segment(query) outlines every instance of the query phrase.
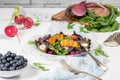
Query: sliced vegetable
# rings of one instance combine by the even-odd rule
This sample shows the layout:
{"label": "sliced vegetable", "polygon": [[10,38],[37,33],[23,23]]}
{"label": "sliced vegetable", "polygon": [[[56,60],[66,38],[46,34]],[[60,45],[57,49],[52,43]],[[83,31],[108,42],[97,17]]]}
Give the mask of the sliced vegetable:
{"label": "sliced vegetable", "polygon": [[87,11],[86,2],[84,1],[81,2],[72,6],[71,8],[71,12],[70,13],[73,17],[78,18],[79,18],[85,15]]}

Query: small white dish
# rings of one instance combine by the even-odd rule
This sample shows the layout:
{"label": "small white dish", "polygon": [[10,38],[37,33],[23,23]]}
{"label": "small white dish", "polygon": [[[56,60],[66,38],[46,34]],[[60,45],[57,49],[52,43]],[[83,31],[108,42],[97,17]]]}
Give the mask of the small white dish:
{"label": "small white dish", "polygon": [[9,71],[0,71],[0,77],[7,78],[15,77],[20,75],[22,73],[20,72],[26,71],[24,70],[28,67],[27,66],[21,69]]}

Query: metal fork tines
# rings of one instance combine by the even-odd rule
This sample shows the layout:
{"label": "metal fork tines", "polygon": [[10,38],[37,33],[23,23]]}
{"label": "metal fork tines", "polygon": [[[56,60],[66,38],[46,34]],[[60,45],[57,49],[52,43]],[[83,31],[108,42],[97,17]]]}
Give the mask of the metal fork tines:
{"label": "metal fork tines", "polygon": [[64,59],[60,60],[60,64],[66,69],[72,73],[74,73],[76,75],[80,73],[82,73],[90,76],[96,79],[97,80],[102,80],[102,79],[90,73],[84,71],[80,71],[73,68],[64,60],[62,60]]}

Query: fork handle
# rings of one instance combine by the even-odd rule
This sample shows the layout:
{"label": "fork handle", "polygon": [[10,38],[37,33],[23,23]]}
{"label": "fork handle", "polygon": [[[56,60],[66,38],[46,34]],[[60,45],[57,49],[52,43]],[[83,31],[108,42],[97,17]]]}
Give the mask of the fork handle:
{"label": "fork handle", "polygon": [[96,78],[96,80],[102,80],[102,79],[94,75],[87,72],[81,71],[76,70],[76,72],[74,74],[82,73],[90,76],[94,78]]}
{"label": "fork handle", "polygon": [[83,71],[79,71],[75,69],[72,68],[66,61],[62,59],[63,60],[60,60],[61,65],[66,69],[71,72],[75,74],[83,73],[92,77],[93,77],[98,80],[102,80],[102,79],[96,76],[89,73]]}
{"label": "fork handle", "polygon": [[90,53],[87,51],[86,51],[96,63],[96,64],[102,68],[102,70],[107,71],[109,69],[104,65],[96,58]]}

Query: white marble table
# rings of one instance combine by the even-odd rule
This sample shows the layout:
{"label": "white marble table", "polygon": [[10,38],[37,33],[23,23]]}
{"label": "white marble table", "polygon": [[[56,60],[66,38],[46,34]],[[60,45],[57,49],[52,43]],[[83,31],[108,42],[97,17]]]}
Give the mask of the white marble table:
{"label": "white marble table", "polygon": [[[5,48],[11,49],[12,48],[8,46],[6,47],[7,44],[14,46],[22,46],[25,42],[26,44],[26,41],[29,36],[30,38],[29,31],[33,32],[33,34],[39,33],[42,34],[47,31],[47,30],[50,26],[51,25],[51,21],[50,20],[51,16],[60,11],[64,9],[62,8],[26,8],[25,10],[26,14],[33,13],[39,13],[40,18],[41,16],[42,21],[40,27],[38,28],[35,27],[28,30],[24,30],[19,32],[19,35],[21,39],[21,44],[19,44],[16,38],[17,37],[11,38],[6,37],[4,33],[4,29],[8,24],[10,18],[13,10],[12,8],[0,8],[0,13],[1,11],[0,16],[0,48],[4,49]],[[109,70],[100,78],[103,78],[103,80],[120,80],[119,73],[120,75],[120,62],[119,64],[120,56],[120,46],[118,47],[108,47],[103,45],[103,41],[111,34],[113,33],[96,33],[92,32],[91,34],[93,34],[95,38],[96,36],[96,41],[101,44],[102,44],[105,51],[110,57],[109,57],[110,59],[110,63],[108,65]],[[29,68],[27,72],[22,72],[23,74],[19,77],[12,79],[8,79],[0,78],[0,80],[38,80],[38,78],[41,73],[41,71],[37,71],[33,69],[31,69]],[[36,61],[36,57],[38,56],[33,56],[26,54],[22,54],[25,55],[27,57],[31,60]],[[33,30],[38,29],[42,31],[40,31],[35,33]],[[27,36],[27,38],[26,37],[24,36]],[[17,44],[14,44],[15,43]]]}

